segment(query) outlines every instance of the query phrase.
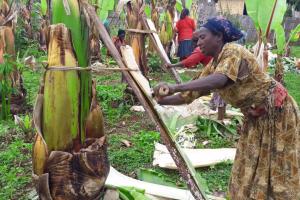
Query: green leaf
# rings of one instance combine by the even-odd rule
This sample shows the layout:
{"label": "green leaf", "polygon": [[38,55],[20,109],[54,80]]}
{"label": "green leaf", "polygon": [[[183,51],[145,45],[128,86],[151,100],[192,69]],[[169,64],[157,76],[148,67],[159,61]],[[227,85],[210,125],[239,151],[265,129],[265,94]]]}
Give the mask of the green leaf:
{"label": "green leaf", "polygon": [[[283,18],[287,8],[286,0],[277,0],[277,2],[276,4],[276,0],[263,0],[265,1],[260,1],[258,9],[258,19],[259,25],[262,30],[262,33],[266,36],[267,29],[269,24],[271,24],[271,28],[270,31],[273,30],[275,29],[273,28],[279,25],[277,24],[281,24],[283,20]],[[272,14],[272,12],[274,8],[275,5],[274,15],[273,13],[273,17],[271,20]]]}
{"label": "green leaf", "polygon": [[255,26],[257,30],[259,29],[258,14],[258,9],[260,0],[245,0],[246,8],[247,8],[247,12],[250,17],[254,23]]}
{"label": "green leaf", "polygon": [[110,11],[114,10],[115,2],[116,1],[110,0],[93,0],[91,1],[97,8],[97,13],[100,19],[100,20],[104,21],[108,16],[109,12]]}
{"label": "green leaf", "polygon": [[176,9],[180,14],[183,8],[181,0],[176,0],[176,6],[175,4]]}
{"label": "green leaf", "polygon": [[149,5],[148,4],[145,6],[145,10],[144,11],[147,17],[147,18],[151,18],[151,9]]}
{"label": "green leaf", "polygon": [[186,0],[185,3],[186,4],[186,8],[190,10],[193,2],[193,0]]}
{"label": "green leaf", "polygon": [[286,41],[285,36],[285,32],[283,27],[279,23],[279,25],[275,27],[276,40],[277,48],[277,53],[281,55],[284,53],[285,49]]}
{"label": "green leaf", "polygon": [[148,169],[143,169],[143,168],[138,170],[137,175],[138,179],[143,181],[156,184],[173,187],[180,188],[187,188],[186,185],[182,184],[179,184],[179,185],[173,180],[166,175],[162,173],[160,173],[154,170]]}
{"label": "green leaf", "polygon": [[[280,24],[282,24],[283,20],[287,7],[286,0],[277,0],[277,4],[275,0],[263,0],[265,1],[257,0],[247,0],[245,1],[246,5],[248,14],[254,22],[255,26],[259,32],[260,28],[263,34],[264,40],[266,40],[267,32],[268,27],[271,27],[269,31],[273,30]],[[273,12],[274,9],[274,14]]]}
{"label": "green leaf", "polygon": [[47,0],[41,0],[41,7],[42,15],[46,15],[47,11]]}
{"label": "green leaf", "polygon": [[295,28],[291,31],[289,40],[292,42],[297,42],[299,39],[300,28],[300,24],[299,24],[295,27],[297,28]]}
{"label": "green leaf", "polygon": [[147,197],[146,197],[144,193],[146,192],[143,190],[132,187],[118,187],[118,191],[121,199],[124,200],[152,200]]}

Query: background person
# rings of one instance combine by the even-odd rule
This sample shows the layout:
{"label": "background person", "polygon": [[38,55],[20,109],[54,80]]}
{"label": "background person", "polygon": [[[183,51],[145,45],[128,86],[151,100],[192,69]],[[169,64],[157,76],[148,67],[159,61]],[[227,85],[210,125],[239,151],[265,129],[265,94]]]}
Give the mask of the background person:
{"label": "background person", "polygon": [[179,45],[178,47],[177,56],[182,60],[189,56],[192,52],[193,51],[192,42],[193,32],[195,31],[196,27],[195,21],[191,18],[189,16],[189,10],[185,8],[181,11],[180,19],[176,24],[176,30],[178,34],[178,41]]}

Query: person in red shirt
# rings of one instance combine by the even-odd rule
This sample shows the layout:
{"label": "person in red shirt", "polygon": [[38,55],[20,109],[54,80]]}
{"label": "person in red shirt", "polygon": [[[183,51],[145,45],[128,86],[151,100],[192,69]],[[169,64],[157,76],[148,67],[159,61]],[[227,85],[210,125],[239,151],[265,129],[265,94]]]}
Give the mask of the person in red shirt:
{"label": "person in red shirt", "polygon": [[193,48],[192,49],[193,44],[192,40],[194,30],[195,32],[196,26],[195,21],[191,18],[189,16],[189,10],[185,8],[186,9],[183,9],[180,16],[180,20],[176,23],[176,31],[178,34],[178,43],[179,43],[177,55],[180,59],[181,61],[190,55],[191,55]]}
{"label": "person in red shirt", "polygon": [[213,57],[207,56],[205,55],[201,52],[200,47],[197,47],[197,43],[199,38],[199,31],[194,31],[192,39],[193,45],[192,49],[194,49],[190,56],[189,56],[185,59],[179,62],[174,64],[168,63],[167,62],[166,67],[181,67],[190,68],[194,68],[200,63],[204,65],[205,66],[209,63],[212,58]]}

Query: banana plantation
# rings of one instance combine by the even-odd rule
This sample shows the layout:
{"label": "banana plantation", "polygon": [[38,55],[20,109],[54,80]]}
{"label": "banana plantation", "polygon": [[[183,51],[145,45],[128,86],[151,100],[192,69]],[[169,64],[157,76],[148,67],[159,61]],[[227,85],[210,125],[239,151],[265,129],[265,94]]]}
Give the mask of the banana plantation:
{"label": "banana plantation", "polygon": [[[293,99],[296,114],[300,100],[300,1],[283,0],[67,0],[0,0],[0,200],[175,200],[207,200],[244,199],[233,195],[233,181],[237,168],[235,164],[241,151],[241,141],[250,117],[240,105],[246,105],[251,97],[235,104],[225,98],[221,86],[211,87],[205,93],[202,85],[208,85],[215,79],[203,78],[198,74],[205,74],[209,68],[222,59],[223,54],[218,57],[213,53],[218,51],[217,44],[227,41],[226,28],[219,28],[218,24],[210,25],[210,19],[228,19],[231,25],[242,31],[243,35],[237,43],[233,40],[221,45],[222,52],[233,43],[255,61],[256,68],[243,70],[244,61],[221,62],[225,66],[239,63],[237,77],[225,74],[229,93],[249,77],[245,73],[255,74],[257,82],[262,75],[283,86],[289,98]],[[195,59],[197,47],[210,62],[200,61],[190,66],[187,60]],[[189,35],[190,47],[186,46],[188,39],[182,37],[181,27],[185,27],[192,22],[193,29]],[[259,112],[257,126],[265,119],[259,108],[252,102],[249,109]],[[225,101],[223,106],[213,104],[216,90]],[[192,48],[188,56],[181,57],[180,52],[186,52],[188,48]],[[263,89],[262,85],[259,91],[255,90],[249,92],[253,97]],[[178,96],[182,105],[170,98]],[[246,172],[240,172],[241,180],[245,180]],[[213,37],[217,42],[204,43]],[[294,128],[300,133],[300,122]],[[216,66],[218,76],[224,74]],[[257,199],[278,199],[274,196],[270,198],[252,198]],[[279,112],[286,112],[282,104]],[[182,98],[193,97],[193,102]],[[241,90],[231,95],[245,93]],[[233,55],[241,55],[234,50]],[[205,81],[198,84],[197,79]],[[247,193],[245,199],[251,199]],[[253,60],[247,60],[247,65]],[[193,83],[198,86],[189,86]]]}

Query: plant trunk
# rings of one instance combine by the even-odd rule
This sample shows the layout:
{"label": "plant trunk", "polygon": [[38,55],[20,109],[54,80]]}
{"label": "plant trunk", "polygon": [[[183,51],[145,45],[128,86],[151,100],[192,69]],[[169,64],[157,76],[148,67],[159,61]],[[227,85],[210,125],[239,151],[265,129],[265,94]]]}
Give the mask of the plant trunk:
{"label": "plant trunk", "polygon": [[[91,108],[86,111],[88,113],[83,133],[79,127],[81,115],[80,108],[82,98],[80,77],[77,71],[67,69],[77,66],[77,62],[71,41],[71,34],[64,24],[58,24],[49,26],[49,37],[48,57],[49,69],[45,72],[44,83],[38,95],[34,110],[34,121],[37,133],[33,148],[33,167],[35,184],[41,200],[79,200],[84,199],[93,200],[99,199],[102,193],[102,190],[109,171],[109,164],[107,154],[107,147],[106,138],[104,134],[103,118],[101,110],[96,100],[96,94],[95,85],[92,94]],[[59,70],[62,68],[66,70]]]}
{"label": "plant trunk", "polygon": [[[130,35],[128,35],[128,42],[133,49],[136,61],[140,67],[141,70],[144,75],[147,76],[149,70],[147,66],[145,50],[145,36],[140,33],[130,33]],[[142,17],[140,14],[142,6],[143,6],[143,1],[141,0],[134,0],[132,1],[127,3],[127,24],[129,29],[133,29],[142,30],[143,28],[142,23],[140,18]]]}

